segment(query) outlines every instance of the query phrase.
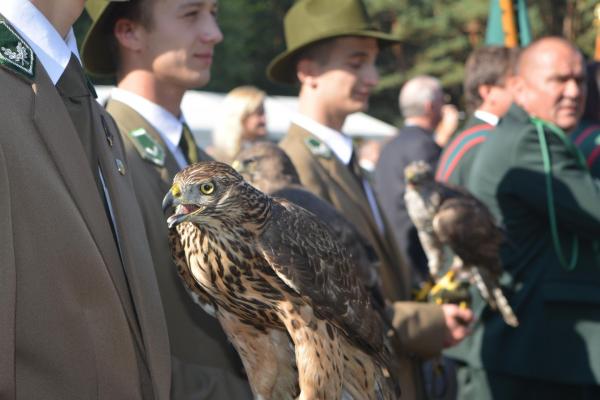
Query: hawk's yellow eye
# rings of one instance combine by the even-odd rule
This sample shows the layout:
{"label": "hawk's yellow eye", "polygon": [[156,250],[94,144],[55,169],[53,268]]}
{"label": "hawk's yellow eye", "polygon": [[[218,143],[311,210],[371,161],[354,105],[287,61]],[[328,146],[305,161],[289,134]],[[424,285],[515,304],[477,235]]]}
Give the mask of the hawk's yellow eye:
{"label": "hawk's yellow eye", "polygon": [[211,182],[205,182],[207,183],[202,183],[200,186],[200,191],[203,193],[201,194],[209,195],[213,193],[214,191],[214,184]]}

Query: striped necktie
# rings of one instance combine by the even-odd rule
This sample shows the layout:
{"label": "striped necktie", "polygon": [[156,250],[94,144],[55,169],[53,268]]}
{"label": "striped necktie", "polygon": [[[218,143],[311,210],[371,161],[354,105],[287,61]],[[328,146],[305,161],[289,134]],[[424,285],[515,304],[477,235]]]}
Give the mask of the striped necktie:
{"label": "striped necktie", "polygon": [[192,133],[188,125],[184,122],[182,125],[182,134],[178,146],[182,151],[185,158],[189,165],[198,162],[198,154],[196,144],[193,137]]}

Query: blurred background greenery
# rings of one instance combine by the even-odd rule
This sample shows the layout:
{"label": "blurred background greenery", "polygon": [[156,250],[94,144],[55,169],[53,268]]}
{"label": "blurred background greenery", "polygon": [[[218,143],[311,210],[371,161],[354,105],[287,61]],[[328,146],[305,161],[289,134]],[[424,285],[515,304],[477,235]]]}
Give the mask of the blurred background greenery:
{"label": "blurred background greenery", "polygon": [[[381,80],[372,98],[369,114],[398,126],[402,121],[397,108],[398,90],[405,81],[418,74],[429,74],[440,78],[452,102],[462,108],[462,93],[463,65],[470,51],[483,44],[490,1],[480,0],[364,0],[374,21],[384,30],[395,33],[401,39],[401,43],[383,51],[379,61]],[[283,18],[287,9],[293,4],[293,0],[220,0],[219,5],[219,23],[224,34],[224,40],[216,49],[211,82],[203,90],[226,92],[239,85],[248,84],[256,85],[271,95],[296,95],[297,88],[276,84],[266,79],[265,70],[271,59],[285,49],[283,34]],[[594,8],[599,0],[528,0],[529,16],[534,38],[550,34],[564,36],[577,44],[588,58],[594,55],[596,29],[594,22]],[[80,43],[90,23],[89,17],[84,13],[76,25],[76,33]]]}

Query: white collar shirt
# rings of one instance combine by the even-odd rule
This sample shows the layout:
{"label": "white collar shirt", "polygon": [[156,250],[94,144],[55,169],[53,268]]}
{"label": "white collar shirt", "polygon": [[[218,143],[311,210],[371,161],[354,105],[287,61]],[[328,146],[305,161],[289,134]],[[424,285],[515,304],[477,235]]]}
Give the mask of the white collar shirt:
{"label": "white collar shirt", "polygon": [[133,92],[117,88],[111,90],[111,98],[127,105],[133,109],[147,120],[159,134],[176,160],[178,165],[181,169],[185,168],[188,164],[183,153],[179,145],[181,139],[184,120],[183,117],[178,118],[161,106]]}
{"label": "white collar shirt", "polygon": [[481,110],[477,110],[474,112],[474,116],[479,119],[493,126],[497,125],[499,121],[499,117],[489,112]]}
{"label": "white collar shirt", "polygon": [[51,24],[48,20],[30,1],[24,0],[0,0],[0,13],[7,18],[17,31],[30,46],[52,81],[55,86],[68,64],[72,53],[80,59],[75,36],[72,28],[70,29],[66,37],[62,38],[59,33]]}

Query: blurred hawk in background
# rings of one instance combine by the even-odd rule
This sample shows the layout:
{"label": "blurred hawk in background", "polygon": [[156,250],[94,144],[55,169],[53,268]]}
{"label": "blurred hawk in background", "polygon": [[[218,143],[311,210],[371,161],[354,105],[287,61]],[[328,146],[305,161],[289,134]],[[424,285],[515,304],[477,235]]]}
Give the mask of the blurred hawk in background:
{"label": "blurred hawk in background", "polygon": [[464,189],[435,181],[432,169],[425,161],[416,161],[408,165],[404,171],[406,184],[405,201],[408,213],[418,232],[419,239],[428,259],[429,270],[433,280],[438,281],[440,272],[444,266],[446,256],[445,247],[447,246],[456,254],[449,273],[452,281],[455,274],[459,276],[466,274],[475,285],[483,298],[492,309],[499,311],[507,325],[518,326],[518,320],[499,286],[499,278],[503,271],[499,252],[503,237],[502,231],[497,226],[493,216],[487,207]]}
{"label": "blurred hawk in background", "polygon": [[271,198],[244,181],[238,173],[226,164],[215,162],[206,162],[193,165],[176,174],[172,187],[162,203],[165,210],[175,207],[175,213],[168,218],[174,259],[184,282],[216,316],[242,358],[255,397],[267,399],[339,399],[343,394],[354,399],[396,399],[395,388],[388,376],[387,359],[381,320],[373,310],[369,297],[355,275],[350,260],[334,239],[333,233],[312,214],[286,200]]}

